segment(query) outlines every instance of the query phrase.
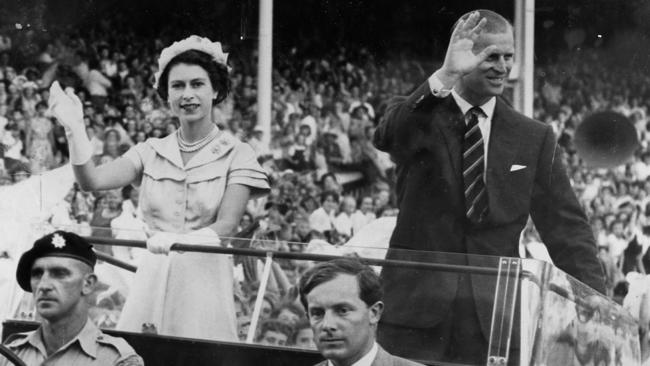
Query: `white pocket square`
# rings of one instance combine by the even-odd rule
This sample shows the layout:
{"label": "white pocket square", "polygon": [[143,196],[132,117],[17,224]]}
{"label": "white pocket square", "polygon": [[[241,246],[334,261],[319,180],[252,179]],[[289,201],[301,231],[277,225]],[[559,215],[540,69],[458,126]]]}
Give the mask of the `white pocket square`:
{"label": "white pocket square", "polygon": [[510,171],[512,172],[524,169],[528,166],[515,164],[511,166]]}

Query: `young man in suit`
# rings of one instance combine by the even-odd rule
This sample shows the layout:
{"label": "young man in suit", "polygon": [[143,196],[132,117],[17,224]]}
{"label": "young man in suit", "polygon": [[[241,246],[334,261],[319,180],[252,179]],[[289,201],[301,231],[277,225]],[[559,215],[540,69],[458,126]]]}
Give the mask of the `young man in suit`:
{"label": "young man in suit", "polygon": [[379,277],[371,268],[350,257],[321,263],[310,269],[301,277],[299,284],[300,299],[307,312],[314,335],[314,341],[318,349],[326,359],[316,366],[421,366],[423,365],[390,355],[375,340],[376,328],[383,311],[382,290]]}
{"label": "young man in suit", "polygon": [[[435,260],[433,252],[447,252],[494,256],[518,257],[519,236],[530,214],[556,266],[602,293],[604,289],[603,271],[597,259],[596,245],[585,215],[573,192],[551,127],[522,115],[500,98],[512,67],[515,50],[512,25],[500,15],[488,10],[477,10],[461,16],[454,27],[443,65],[410,95],[392,99],[375,133],[374,142],[378,149],[389,152],[397,164],[396,194],[400,211],[390,243],[389,259],[421,260],[430,254],[409,254],[399,249],[431,252],[430,260]],[[379,340],[392,339],[390,351],[422,359],[454,361],[484,362],[486,358],[495,280],[486,276],[385,268],[382,273],[386,294],[386,312],[379,329]],[[474,264],[483,259],[489,264],[490,258],[470,257],[459,259],[459,264]]]}

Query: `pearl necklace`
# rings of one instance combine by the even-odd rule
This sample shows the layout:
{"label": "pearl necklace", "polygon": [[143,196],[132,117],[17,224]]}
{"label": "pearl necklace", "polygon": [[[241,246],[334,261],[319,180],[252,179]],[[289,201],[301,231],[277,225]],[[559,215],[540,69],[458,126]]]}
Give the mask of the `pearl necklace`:
{"label": "pearl necklace", "polygon": [[217,127],[214,127],[211,132],[204,137],[194,142],[189,143],[184,140],[182,136],[181,129],[177,129],[177,138],[178,144],[180,151],[190,153],[188,152],[193,152],[199,150],[216,138],[220,131]]}

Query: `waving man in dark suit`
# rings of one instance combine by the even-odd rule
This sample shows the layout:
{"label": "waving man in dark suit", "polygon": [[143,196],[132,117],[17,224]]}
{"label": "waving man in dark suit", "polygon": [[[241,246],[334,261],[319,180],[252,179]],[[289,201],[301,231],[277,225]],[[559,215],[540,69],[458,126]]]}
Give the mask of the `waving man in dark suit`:
{"label": "waving man in dark suit", "polygon": [[[398,249],[517,257],[520,233],[531,216],[556,266],[599,291],[604,292],[603,272],[596,256],[597,252],[592,232],[573,192],[551,127],[529,118],[514,110],[500,98],[513,65],[514,45],[512,24],[498,14],[484,9],[463,15],[454,27],[443,65],[410,95],[393,99],[376,131],[374,142],[378,149],[389,152],[397,164],[396,194],[400,211],[390,243],[389,258],[416,259],[402,253]],[[379,327],[379,339],[390,352],[420,359],[443,359],[459,361],[485,360],[494,286],[475,276],[438,273],[390,268],[384,268],[385,314]]]}

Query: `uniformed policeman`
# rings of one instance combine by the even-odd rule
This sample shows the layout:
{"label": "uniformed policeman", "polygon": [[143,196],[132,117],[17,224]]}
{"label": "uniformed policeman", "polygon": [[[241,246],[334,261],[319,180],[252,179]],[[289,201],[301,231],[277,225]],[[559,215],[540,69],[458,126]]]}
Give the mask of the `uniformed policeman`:
{"label": "uniformed policeman", "polygon": [[[72,232],[56,231],[37,240],[31,249],[23,254],[19,261],[16,274],[19,285],[27,292],[33,292],[36,311],[42,319],[41,326],[35,331],[11,335],[4,343],[28,365],[67,366],[116,365],[123,366],[144,365],[143,360],[124,339],[103,334],[88,317],[90,302],[89,297],[93,293],[97,278],[93,271],[97,259],[90,243]],[[11,365],[1,355],[0,366]]]}

